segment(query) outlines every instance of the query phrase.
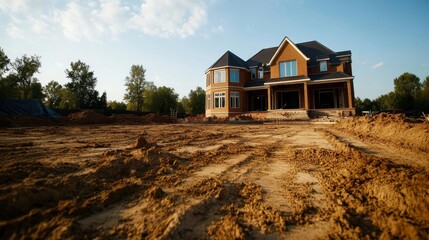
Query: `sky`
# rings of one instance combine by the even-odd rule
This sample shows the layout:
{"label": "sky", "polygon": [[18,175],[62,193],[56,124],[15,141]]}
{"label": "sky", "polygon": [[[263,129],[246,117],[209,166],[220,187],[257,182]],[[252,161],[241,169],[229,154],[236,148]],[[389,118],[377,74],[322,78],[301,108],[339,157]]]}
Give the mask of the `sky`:
{"label": "sky", "polygon": [[339,0],[189,0],[46,0],[0,0],[0,47],[12,61],[26,54],[41,56],[42,67],[36,76],[43,85],[53,80],[63,84],[69,82],[64,71],[70,68],[70,63],[80,60],[88,64],[98,80],[96,88],[100,93],[106,90],[108,100],[122,101],[125,93],[125,79],[129,74],[132,65],[142,65],[146,70],[146,81],[152,81],[157,86],[165,86],[173,88],[180,98],[188,95],[189,91],[199,86],[205,88],[205,70],[228,50],[246,60],[264,48],[278,46],[285,36],[297,43],[316,40],[335,51],[351,50],[355,90],[356,97],[373,99],[394,89],[393,79],[405,72],[415,73],[422,81],[429,73],[429,0],[361,0],[357,1]]}

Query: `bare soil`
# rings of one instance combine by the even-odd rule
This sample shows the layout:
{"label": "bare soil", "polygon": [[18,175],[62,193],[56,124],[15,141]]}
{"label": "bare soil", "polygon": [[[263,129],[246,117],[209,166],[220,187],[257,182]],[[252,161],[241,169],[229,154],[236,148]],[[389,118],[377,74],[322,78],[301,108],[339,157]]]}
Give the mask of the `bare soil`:
{"label": "bare soil", "polygon": [[[104,118],[104,124],[7,128],[1,128],[0,136],[0,239],[40,238],[45,239],[83,238],[118,239],[132,238],[159,239],[306,239],[332,238],[355,239],[391,238],[429,239],[429,179],[428,124],[361,118],[341,121],[338,125],[285,124],[168,124],[136,125],[137,119],[130,125],[113,124]],[[402,129],[395,134],[390,133],[394,129]]]}

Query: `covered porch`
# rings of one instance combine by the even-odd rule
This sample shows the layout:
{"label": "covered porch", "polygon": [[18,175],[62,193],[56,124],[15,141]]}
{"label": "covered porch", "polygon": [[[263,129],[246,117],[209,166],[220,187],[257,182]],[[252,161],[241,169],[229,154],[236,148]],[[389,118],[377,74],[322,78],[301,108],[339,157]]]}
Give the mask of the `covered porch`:
{"label": "covered porch", "polygon": [[291,81],[265,81],[262,86],[245,89],[246,95],[246,111],[252,112],[257,111],[279,111],[304,110],[309,112],[311,116],[328,115],[354,115],[353,90],[353,83],[352,78],[348,79],[335,79],[328,81],[313,81],[307,78]]}

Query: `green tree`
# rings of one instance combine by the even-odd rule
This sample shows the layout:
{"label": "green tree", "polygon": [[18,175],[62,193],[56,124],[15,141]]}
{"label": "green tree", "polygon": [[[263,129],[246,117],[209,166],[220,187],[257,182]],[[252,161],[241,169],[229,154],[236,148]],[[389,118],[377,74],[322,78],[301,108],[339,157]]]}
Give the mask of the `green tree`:
{"label": "green tree", "polygon": [[62,88],[60,91],[60,97],[59,108],[62,109],[77,109],[78,107],[78,99],[76,95],[71,89],[67,88]]}
{"label": "green tree", "polygon": [[178,94],[175,93],[173,88],[169,88],[164,86],[160,87],[153,87],[146,89],[145,93],[145,97],[144,106],[145,111],[154,112],[160,114],[169,114],[171,109],[176,109],[177,106]]}
{"label": "green tree", "polygon": [[100,100],[98,95],[100,94],[95,89],[96,84],[98,79],[94,77],[94,72],[90,70],[88,65],[79,60],[76,62],[72,62],[70,65],[70,70],[66,69],[66,76],[72,81],[64,85],[74,93],[77,98],[78,103],[77,108],[95,108],[99,104]]}
{"label": "green tree", "polygon": [[27,99],[31,97],[32,89],[32,84],[34,87],[34,82],[38,81],[32,77],[34,74],[39,72],[39,68],[41,67],[40,57],[35,55],[30,57],[25,55],[21,58],[17,58],[11,65],[14,71],[13,75],[15,75],[17,81],[17,85],[19,93],[19,97],[22,99]]}
{"label": "green tree", "polygon": [[59,108],[59,105],[61,101],[61,97],[60,99],[61,93],[62,85],[57,82],[53,80],[52,80],[43,88],[43,92],[45,96],[45,98],[44,102],[48,107],[53,108]]}
{"label": "green tree", "polygon": [[191,111],[189,114],[193,115],[200,114],[204,114],[205,112],[205,99],[206,95],[204,90],[200,87],[198,87],[194,90],[191,90],[188,96],[189,98],[189,104]]}
{"label": "green tree", "polygon": [[123,102],[119,101],[108,101],[107,103],[107,107],[113,110],[126,110],[127,108],[127,104]]}
{"label": "green tree", "polygon": [[2,48],[0,48],[0,81],[2,78],[3,74],[7,72],[8,71],[8,67],[10,63],[10,59],[8,57],[4,52]]}
{"label": "green tree", "polygon": [[34,77],[30,86],[30,94],[29,98],[37,99],[43,101],[43,100],[45,97],[44,93],[43,92],[43,88],[41,83],[35,78]]}
{"label": "green tree", "polygon": [[416,75],[406,72],[399,77],[394,79],[394,86],[395,84],[394,90],[396,97],[396,103],[398,108],[406,109],[407,110],[415,108],[415,103],[421,89],[421,85],[420,80]]}
{"label": "green tree", "polygon": [[429,113],[429,76],[427,76],[423,82],[422,84],[422,88],[420,92],[418,97],[418,101],[419,109],[424,111],[425,113]]}
{"label": "green tree", "polygon": [[392,110],[397,108],[396,99],[396,95],[394,92],[390,92],[387,94],[385,94],[378,97],[375,101],[378,106],[379,110]]}
{"label": "green tree", "polygon": [[17,79],[15,75],[9,74],[8,76],[4,78],[0,78],[0,99],[15,99],[19,98],[19,94],[17,82]]}
{"label": "green tree", "polygon": [[98,103],[97,108],[99,108],[103,109],[107,108],[107,93],[104,91],[98,100]]}
{"label": "green tree", "polygon": [[190,106],[189,99],[185,95],[178,104],[178,113],[183,114],[190,115],[192,114],[192,110]]}
{"label": "green tree", "polygon": [[146,70],[144,69],[142,65],[132,65],[131,68],[130,72],[130,76],[127,76],[125,80],[126,92],[124,96],[124,100],[128,101],[128,103],[131,103],[136,106],[137,110],[141,112],[143,104],[144,99],[145,79],[145,74]]}

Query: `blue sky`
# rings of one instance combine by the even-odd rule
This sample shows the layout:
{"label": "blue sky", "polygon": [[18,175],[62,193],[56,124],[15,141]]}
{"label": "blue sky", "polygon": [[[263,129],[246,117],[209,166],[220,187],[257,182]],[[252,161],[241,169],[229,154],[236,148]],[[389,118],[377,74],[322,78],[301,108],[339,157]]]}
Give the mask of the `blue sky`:
{"label": "blue sky", "polygon": [[351,50],[355,80],[355,92],[358,97],[372,99],[393,90],[393,79],[405,72],[415,73],[422,81],[429,73],[429,1],[398,1],[394,0],[344,1],[277,0],[255,1],[210,0],[206,1],[186,0],[146,0],[142,1],[122,0],[63,1],[59,0],[0,0],[0,46],[12,60],[25,54],[41,56],[42,66],[37,77],[43,85],[54,79],[63,85],[68,82],[64,72],[71,63],[80,59],[90,66],[98,80],[96,90],[107,92],[108,100],[122,100],[125,92],[124,80],[133,64],[143,65],[146,70],[146,79],[158,86],[172,87],[182,97],[198,86],[205,87],[204,71],[225,52],[229,50],[246,60],[263,48],[277,46],[286,35],[295,43],[316,40],[335,51]]}

